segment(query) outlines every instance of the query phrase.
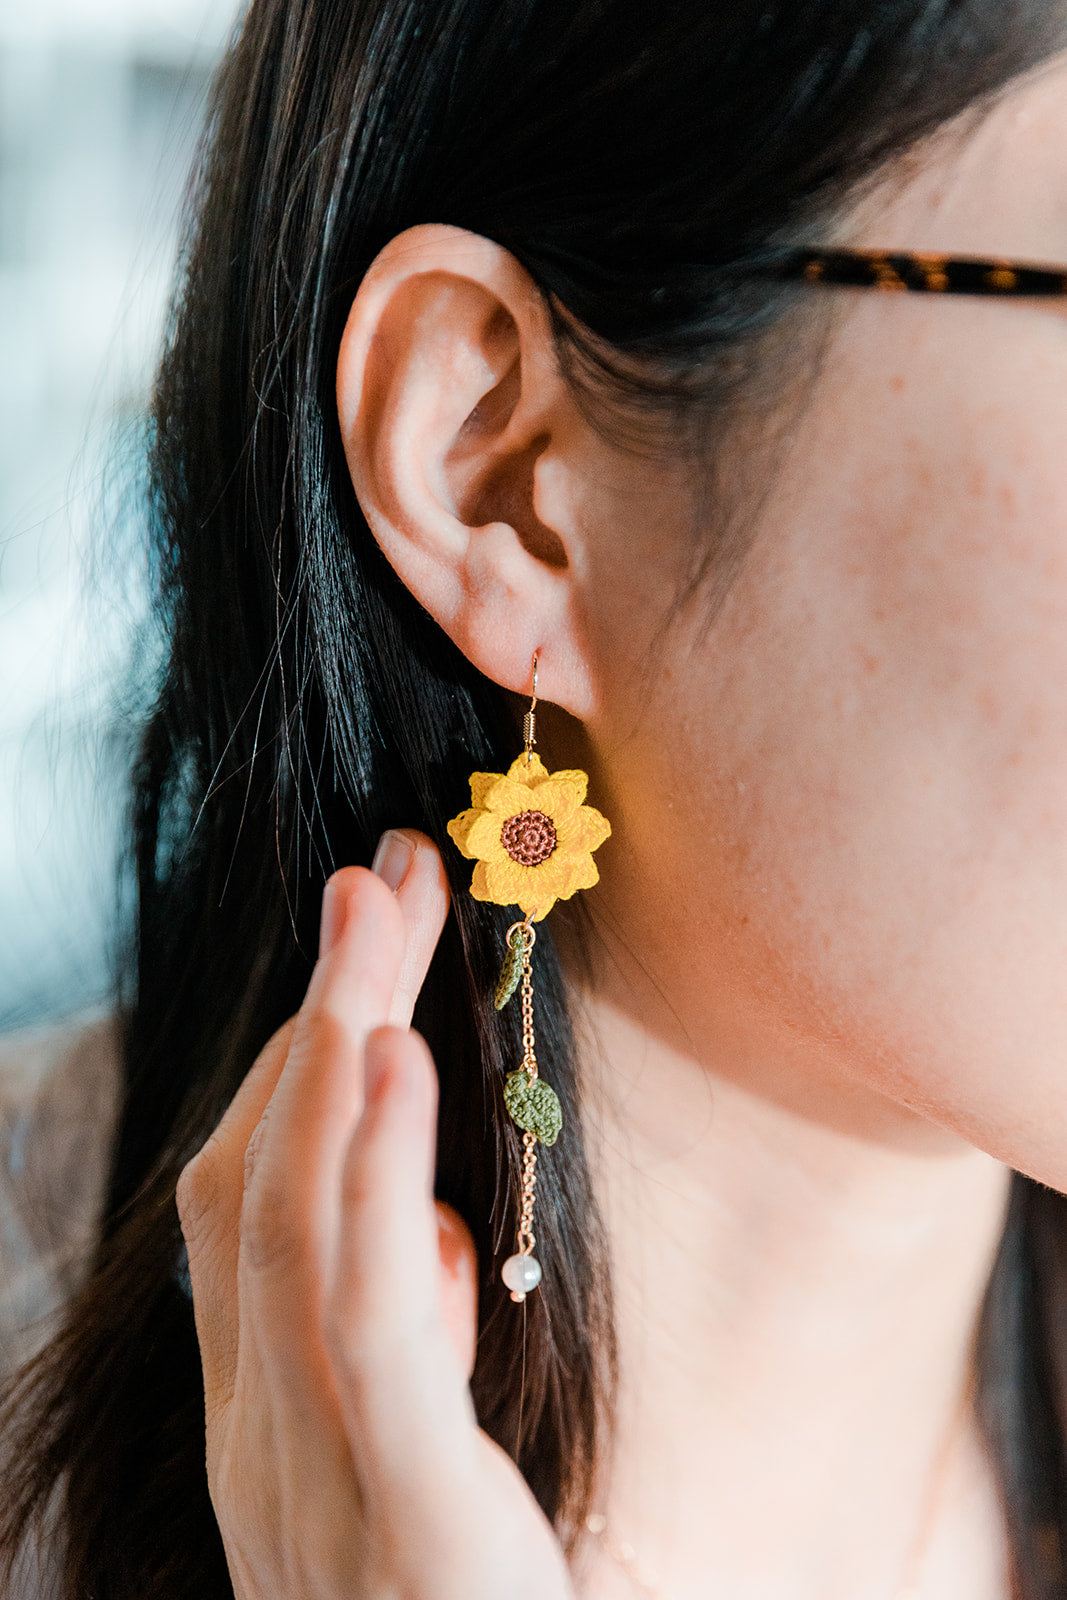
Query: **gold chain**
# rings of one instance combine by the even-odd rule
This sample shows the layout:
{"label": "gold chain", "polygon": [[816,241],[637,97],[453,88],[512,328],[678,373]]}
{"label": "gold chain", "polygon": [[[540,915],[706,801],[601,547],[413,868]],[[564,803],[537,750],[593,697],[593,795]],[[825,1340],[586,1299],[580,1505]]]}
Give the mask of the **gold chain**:
{"label": "gold chain", "polygon": [[[536,1241],[532,1225],[536,1180],[537,1146],[538,1140],[534,1133],[527,1131],[523,1134],[524,1154],[522,1188],[522,1202],[517,1244],[520,1254],[532,1254]],[[524,942],[522,965],[521,994],[523,1041],[522,1067],[535,1079],[538,1075],[538,1066],[536,1058],[533,1013],[532,965],[531,957],[533,938],[527,937]],[[527,920],[528,933],[532,932]]]}
{"label": "gold chain", "polygon": [[635,1589],[649,1600],[670,1600],[669,1596],[640,1568],[635,1550],[628,1543],[615,1540],[602,1513],[590,1513],[586,1520],[586,1527],[601,1543],[607,1554],[623,1571]]}
{"label": "gold chain", "polygon": [[[954,1450],[971,1409],[976,1381],[975,1369],[972,1363],[968,1369],[963,1391],[934,1459],[925,1492],[918,1525],[906,1558],[904,1572],[893,1592],[892,1600],[919,1600],[922,1572],[933,1534]],[[598,1540],[611,1560],[624,1571],[634,1588],[649,1600],[670,1600],[669,1596],[641,1566],[634,1548],[627,1543],[615,1539],[602,1512],[593,1512],[586,1517],[585,1526]]]}
{"label": "gold chain", "polygon": [[[535,1079],[538,1075],[538,1065],[536,1061],[533,1016],[532,962],[531,957],[533,939],[526,937],[524,943],[522,962],[521,995],[523,1042],[523,1054],[522,1065]],[[533,931],[528,922],[525,925],[528,935]]]}
{"label": "gold chain", "polygon": [[536,1179],[537,1143],[536,1135],[528,1131],[522,1136],[525,1149],[523,1168],[522,1193],[522,1205],[517,1242],[519,1254],[527,1254],[532,1252],[537,1241],[532,1230],[532,1222]]}

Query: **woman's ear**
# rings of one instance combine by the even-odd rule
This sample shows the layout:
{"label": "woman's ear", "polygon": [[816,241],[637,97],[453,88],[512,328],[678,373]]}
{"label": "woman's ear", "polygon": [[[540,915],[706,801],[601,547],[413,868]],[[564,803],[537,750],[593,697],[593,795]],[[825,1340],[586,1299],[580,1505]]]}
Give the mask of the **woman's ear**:
{"label": "woman's ear", "polygon": [[593,697],[582,624],[578,577],[583,569],[578,490],[583,425],[559,371],[549,318],[535,284],[513,256],[487,239],[454,227],[427,224],[398,235],[379,254],[356,293],[341,340],[337,376],[339,420],[353,485],[372,532],[404,584],[481,672],[514,692],[529,692],[533,654],[539,654],[539,693],[580,718],[591,714]]}

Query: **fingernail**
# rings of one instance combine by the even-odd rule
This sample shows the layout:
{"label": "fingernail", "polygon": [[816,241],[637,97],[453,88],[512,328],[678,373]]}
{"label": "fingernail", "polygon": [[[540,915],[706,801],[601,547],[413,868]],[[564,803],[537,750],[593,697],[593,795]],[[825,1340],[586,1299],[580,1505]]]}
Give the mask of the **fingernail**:
{"label": "fingernail", "polygon": [[414,844],[407,836],[395,830],[388,830],[381,836],[372,864],[372,871],[381,878],[394,893],[399,889],[407,873],[415,852]]}
{"label": "fingernail", "polygon": [[336,943],[341,931],[343,920],[342,914],[343,909],[332,882],[328,882],[325,887],[322,901],[320,921],[319,956],[325,955]]}

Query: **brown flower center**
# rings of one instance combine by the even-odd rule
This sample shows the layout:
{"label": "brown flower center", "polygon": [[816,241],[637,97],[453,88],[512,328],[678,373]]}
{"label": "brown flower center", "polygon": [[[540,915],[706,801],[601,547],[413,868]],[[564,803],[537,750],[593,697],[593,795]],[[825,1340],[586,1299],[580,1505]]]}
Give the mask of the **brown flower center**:
{"label": "brown flower center", "polygon": [[501,842],[508,855],[518,863],[530,867],[540,864],[551,856],[557,845],[557,836],[553,821],[539,810],[527,810],[509,818],[504,822],[501,833]]}

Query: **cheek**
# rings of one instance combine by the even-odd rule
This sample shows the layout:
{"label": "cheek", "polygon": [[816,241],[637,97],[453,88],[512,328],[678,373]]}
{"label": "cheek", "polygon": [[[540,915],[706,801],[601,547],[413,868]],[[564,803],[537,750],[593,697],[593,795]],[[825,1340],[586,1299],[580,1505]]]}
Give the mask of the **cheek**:
{"label": "cheek", "polygon": [[[755,1007],[770,1004],[782,1026],[831,1050],[848,1073],[950,1125],[1001,1158],[1067,1188],[1067,489],[1060,467],[1067,417],[1061,390],[1037,381],[1048,368],[1021,353],[999,366],[999,400],[974,404],[914,360],[905,387],[889,386],[878,403],[852,390],[847,434],[835,406],[819,413],[788,471],[706,653],[704,716],[675,717],[671,793],[684,793],[684,769],[710,770],[700,801],[684,807],[674,851],[690,863],[679,881],[712,885],[731,968]],[[841,437],[861,439],[854,462],[842,458]]]}

